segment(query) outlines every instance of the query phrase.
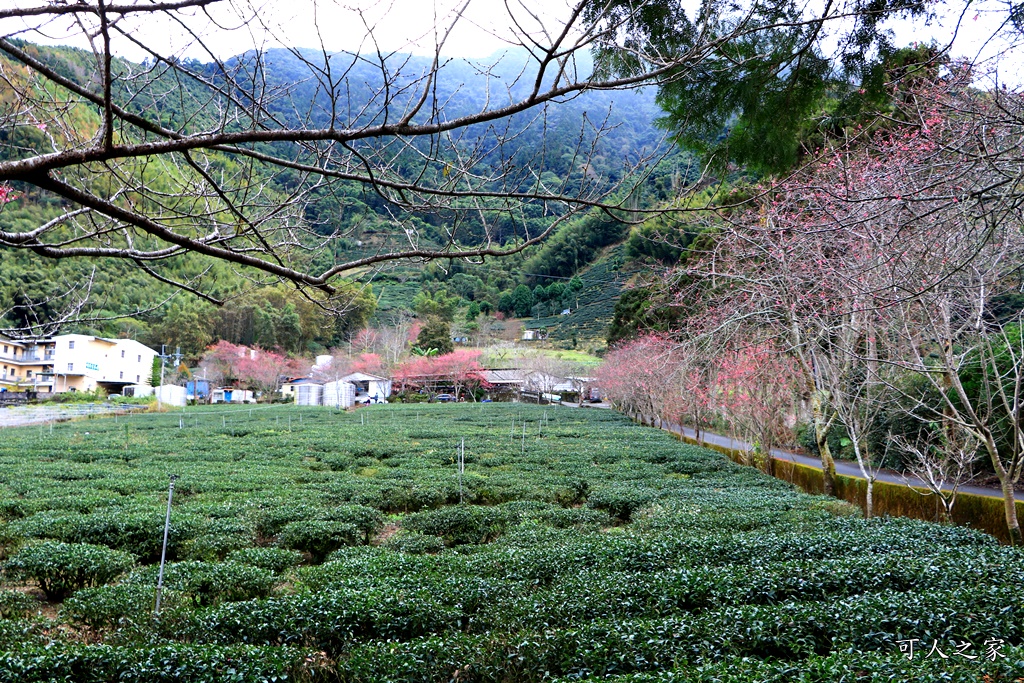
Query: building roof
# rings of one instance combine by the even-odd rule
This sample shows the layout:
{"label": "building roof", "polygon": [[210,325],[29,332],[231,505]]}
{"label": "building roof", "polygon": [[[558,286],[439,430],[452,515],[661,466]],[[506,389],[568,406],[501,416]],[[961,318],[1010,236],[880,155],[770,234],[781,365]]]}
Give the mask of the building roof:
{"label": "building roof", "polygon": [[309,377],[299,377],[291,379],[284,383],[286,385],[299,385],[312,384],[321,385],[324,383],[322,381]]}
{"label": "building roof", "polygon": [[494,385],[520,385],[524,383],[523,371],[513,368],[511,369],[486,369],[481,372],[483,379],[488,383]]}
{"label": "building roof", "polygon": [[339,378],[343,381],[351,382],[356,381],[388,381],[388,378],[361,372],[354,372]]}

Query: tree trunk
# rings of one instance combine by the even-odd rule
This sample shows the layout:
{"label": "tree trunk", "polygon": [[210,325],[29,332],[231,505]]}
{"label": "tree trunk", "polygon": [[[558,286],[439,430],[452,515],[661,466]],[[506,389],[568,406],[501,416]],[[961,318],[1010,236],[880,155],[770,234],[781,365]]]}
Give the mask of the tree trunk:
{"label": "tree trunk", "polygon": [[1022,545],[1022,536],[1017,517],[1013,483],[1007,478],[1001,478],[1001,485],[1003,496],[1005,513],[1011,544],[1015,546]]}
{"label": "tree trunk", "polygon": [[828,444],[827,433],[827,422],[823,414],[822,397],[816,389],[811,395],[812,413],[816,442],[822,462],[823,484],[823,494],[835,497],[835,464]]}
{"label": "tree trunk", "polygon": [[873,516],[873,486],[874,480],[871,478],[867,478],[867,483],[865,503],[865,518],[870,520]]}
{"label": "tree trunk", "polygon": [[1022,537],[1016,511],[1013,480],[1000,459],[997,447],[991,433],[987,429],[982,432],[986,449],[990,456],[994,471],[1000,482],[1004,505],[1004,512],[1011,544],[1017,546],[1022,545]]}
{"label": "tree trunk", "polygon": [[947,498],[937,493],[941,506],[942,522],[947,525],[952,525],[953,523],[952,511],[956,498],[954,493]]}

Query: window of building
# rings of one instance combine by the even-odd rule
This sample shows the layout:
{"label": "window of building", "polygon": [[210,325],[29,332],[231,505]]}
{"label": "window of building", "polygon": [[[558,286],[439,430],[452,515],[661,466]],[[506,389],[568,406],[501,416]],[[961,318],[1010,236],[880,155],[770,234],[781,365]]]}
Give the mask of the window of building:
{"label": "window of building", "polygon": [[75,344],[74,340],[70,340],[68,343],[68,348],[70,349],[74,349],[75,345]]}
{"label": "window of building", "polygon": [[73,363],[68,363],[67,368],[68,372],[72,372],[73,370]]}
{"label": "window of building", "polygon": [[139,355],[138,356],[138,362],[142,362],[142,358],[141,354]]}
{"label": "window of building", "polygon": [[119,374],[119,379],[123,379],[124,378],[124,374],[122,370]]}
{"label": "window of building", "polygon": [[8,351],[8,346],[6,345],[4,345],[4,353],[7,353]]}
{"label": "window of building", "polygon": [[27,371],[26,376],[28,378],[32,378],[33,374],[32,371]]}
{"label": "window of building", "polygon": [[121,350],[121,358],[125,358],[126,354],[125,350]]}
{"label": "window of building", "polygon": [[137,375],[136,379],[136,383],[140,383],[140,375]]}

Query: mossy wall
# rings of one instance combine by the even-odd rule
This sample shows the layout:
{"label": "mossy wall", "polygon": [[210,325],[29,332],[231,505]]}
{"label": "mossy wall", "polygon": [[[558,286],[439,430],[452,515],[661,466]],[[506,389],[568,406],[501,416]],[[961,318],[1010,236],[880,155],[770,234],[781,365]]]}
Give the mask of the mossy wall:
{"label": "mossy wall", "polygon": [[[938,522],[942,520],[942,508],[938,497],[925,489],[876,481],[873,490],[875,516],[907,517]],[[960,493],[953,509],[953,520],[955,524],[974,528],[993,535],[1004,543],[1010,543],[1001,498]],[[823,476],[821,470],[802,464],[775,458],[773,476],[792,483],[807,493],[823,494]],[[867,480],[843,475],[836,475],[837,497],[865,509]],[[705,443],[704,447],[721,452],[739,464],[746,464],[746,455],[740,451]],[[1024,518],[1024,502],[1017,501],[1017,516]],[[698,444],[695,439],[683,437],[684,442]]]}

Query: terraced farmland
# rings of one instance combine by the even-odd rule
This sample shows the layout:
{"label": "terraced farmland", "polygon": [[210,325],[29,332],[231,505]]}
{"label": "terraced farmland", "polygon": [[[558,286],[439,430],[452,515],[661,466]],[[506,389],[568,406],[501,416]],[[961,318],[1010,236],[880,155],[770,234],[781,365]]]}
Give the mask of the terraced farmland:
{"label": "terraced farmland", "polygon": [[[863,521],[844,505],[794,492],[788,485],[605,411],[482,404],[372,407],[351,413],[293,407],[213,410],[90,420],[0,431],[0,511],[5,583],[0,592],[0,681],[500,681],[593,680],[622,681],[1012,681],[1024,676],[1024,567],[1020,552],[972,531],[905,520]],[[152,613],[170,474],[177,475],[163,605],[158,617]],[[465,472],[457,471],[457,447],[465,440]]]}

